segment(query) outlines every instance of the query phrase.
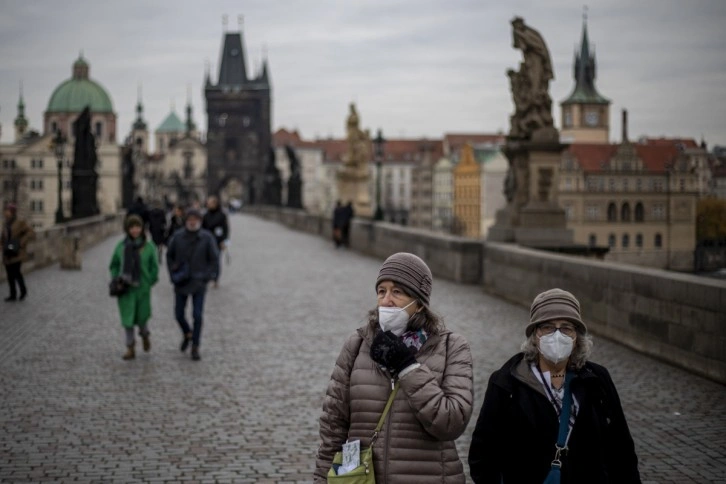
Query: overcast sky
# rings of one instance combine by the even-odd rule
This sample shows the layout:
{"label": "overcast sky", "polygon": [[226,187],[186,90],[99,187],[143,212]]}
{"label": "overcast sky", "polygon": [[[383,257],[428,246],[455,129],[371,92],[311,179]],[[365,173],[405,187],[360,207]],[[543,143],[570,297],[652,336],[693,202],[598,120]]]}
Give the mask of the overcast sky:
{"label": "overcast sky", "polygon": [[[181,117],[190,85],[195,121],[206,131],[206,116],[202,89],[206,62],[211,63],[212,79],[216,80],[223,33],[222,14],[229,14],[229,30],[238,30],[237,16],[243,13],[248,72],[257,72],[266,45],[273,88],[273,128],[297,128],[305,138],[343,136],[349,101],[356,101],[364,128],[382,128],[386,137],[441,137],[443,133],[508,131],[508,118],[513,109],[505,70],[517,67],[522,55],[511,46],[511,19],[517,14],[544,36],[553,60],[556,78],[551,84],[554,115],[559,126],[559,103],[573,90],[573,53],[582,33],[582,2],[566,0],[463,1],[425,0],[250,0],[246,1],[138,0],[112,1],[85,0],[0,0],[0,119],[3,143],[12,140],[19,85],[22,81],[30,127],[41,129],[43,113],[56,86],[71,76],[71,66],[81,50],[91,67],[90,76],[108,90],[118,117],[117,137],[121,141],[131,129],[139,82],[143,87],[145,119],[155,130],[174,104]],[[709,145],[726,143],[726,0],[601,0],[589,2],[588,29],[597,54],[597,88],[611,100],[611,141],[620,141],[620,109],[629,109],[630,135],[705,137]]]}

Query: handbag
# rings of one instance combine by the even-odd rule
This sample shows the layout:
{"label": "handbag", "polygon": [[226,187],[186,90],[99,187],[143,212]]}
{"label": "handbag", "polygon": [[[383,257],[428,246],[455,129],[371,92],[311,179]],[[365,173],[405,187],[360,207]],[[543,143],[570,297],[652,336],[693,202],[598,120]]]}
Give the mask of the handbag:
{"label": "handbag", "polygon": [[130,286],[126,280],[122,276],[118,276],[113,278],[109,284],[109,295],[112,297],[118,297],[126,293]]}
{"label": "handbag", "polygon": [[569,438],[569,424],[572,400],[572,395],[570,389],[570,381],[573,375],[571,372],[567,372],[564,385],[564,393],[562,409],[560,416],[560,424],[554,459],[551,464],[551,468],[543,483],[544,484],[560,484],[562,463],[560,459],[560,455],[567,453],[567,442]]}
{"label": "handbag", "polygon": [[399,382],[396,382],[376,427],[371,438],[370,444],[368,448],[361,449],[360,454],[360,465],[351,471],[342,475],[337,475],[335,469],[343,463],[343,456],[341,451],[337,452],[334,456],[331,468],[328,472],[327,479],[327,483],[350,484],[375,484],[375,478],[373,462],[373,448],[397,393],[399,386]]}
{"label": "handbag", "polygon": [[20,252],[20,242],[16,239],[9,239],[5,244],[3,250],[6,257],[11,258],[18,256]]}

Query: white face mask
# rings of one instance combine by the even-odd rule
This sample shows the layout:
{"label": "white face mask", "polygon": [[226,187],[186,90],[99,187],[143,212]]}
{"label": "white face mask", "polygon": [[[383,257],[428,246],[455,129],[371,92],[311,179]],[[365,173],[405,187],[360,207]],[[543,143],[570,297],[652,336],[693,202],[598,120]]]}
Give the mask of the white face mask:
{"label": "white face mask", "polygon": [[390,331],[397,336],[401,336],[405,330],[410,317],[405,309],[416,301],[413,301],[403,308],[395,307],[384,307],[380,306],[378,309],[379,321],[379,325],[383,331]]}
{"label": "white face mask", "polygon": [[539,350],[541,353],[547,360],[556,364],[569,358],[572,351],[574,342],[573,339],[563,334],[558,330],[551,334],[539,337]]}

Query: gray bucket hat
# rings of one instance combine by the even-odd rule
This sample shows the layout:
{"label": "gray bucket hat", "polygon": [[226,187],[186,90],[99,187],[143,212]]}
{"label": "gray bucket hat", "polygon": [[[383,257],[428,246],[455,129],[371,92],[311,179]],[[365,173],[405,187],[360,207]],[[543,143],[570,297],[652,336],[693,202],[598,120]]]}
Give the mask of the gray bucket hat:
{"label": "gray bucket hat", "polygon": [[535,329],[537,325],[547,321],[562,319],[572,322],[575,326],[578,332],[583,334],[587,333],[587,328],[581,318],[579,301],[569,292],[558,288],[554,288],[543,292],[536,296],[532,303],[530,311],[530,322],[526,328],[526,336],[529,337]]}

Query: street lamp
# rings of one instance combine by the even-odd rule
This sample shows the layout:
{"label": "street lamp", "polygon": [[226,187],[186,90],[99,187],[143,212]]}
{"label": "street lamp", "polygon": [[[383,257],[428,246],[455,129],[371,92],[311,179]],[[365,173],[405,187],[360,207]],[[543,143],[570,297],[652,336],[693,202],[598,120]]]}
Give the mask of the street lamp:
{"label": "street lamp", "polygon": [[383,146],[386,140],[382,137],[382,130],[379,128],[377,132],[377,136],[373,140],[375,152],[375,158],[377,169],[376,196],[376,208],[374,216],[374,220],[379,221],[383,220],[384,217],[381,202],[381,176],[383,156],[384,156]]}
{"label": "street lamp", "polygon": [[57,160],[58,180],[58,205],[55,217],[55,223],[58,224],[63,223],[65,219],[63,212],[62,201],[62,164],[63,162],[66,139],[63,135],[60,129],[56,131],[56,135],[52,142],[55,155]]}

